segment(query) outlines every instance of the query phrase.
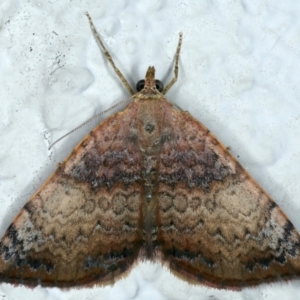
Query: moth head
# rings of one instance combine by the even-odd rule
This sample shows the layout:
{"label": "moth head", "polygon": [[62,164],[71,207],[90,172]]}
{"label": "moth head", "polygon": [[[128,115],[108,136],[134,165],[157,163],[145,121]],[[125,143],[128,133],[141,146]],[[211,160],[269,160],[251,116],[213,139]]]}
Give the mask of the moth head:
{"label": "moth head", "polygon": [[155,68],[152,66],[150,66],[147,71],[146,73],[145,80],[141,80],[137,82],[136,88],[138,92],[142,91],[144,89],[149,90],[157,90],[160,92],[162,92],[164,87],[162,82],[158,80],[155,80]]}

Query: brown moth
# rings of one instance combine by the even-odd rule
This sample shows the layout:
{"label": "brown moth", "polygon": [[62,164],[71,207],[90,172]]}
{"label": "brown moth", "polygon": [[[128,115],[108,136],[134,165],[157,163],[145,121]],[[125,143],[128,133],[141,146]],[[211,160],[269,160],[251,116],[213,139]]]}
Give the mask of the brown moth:
{"label": "brown moth", "polygon": [[300,276],[300,236],[283,212],[208,129],[186,112],[177,109],[163,97],[178,78],[178,61],[182,38],[180,34],[175,60],[175,77],[164,89],[159,81],[155,80],[155,67],[149,67],[144,81],[139,81],[136,94],[114,64],[87,14],[92,29],[106,56],[130,93],[133,100],[126,109],[107,118],[88,134],[61,164],[56,171],[29,200],[10,225],[0,243],[0,281],[18,284],[67,287],[111,283],[120,276],[125,274],[138,258],[164,262],[173,273],[185,280],[223,288],[236,288]]}

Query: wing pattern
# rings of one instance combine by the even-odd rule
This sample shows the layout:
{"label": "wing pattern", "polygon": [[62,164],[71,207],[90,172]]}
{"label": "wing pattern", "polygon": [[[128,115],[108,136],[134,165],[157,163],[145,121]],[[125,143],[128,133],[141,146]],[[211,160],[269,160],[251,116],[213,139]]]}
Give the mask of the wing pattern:
{"label": "wing pattern", "polygon": [[132,103],[129,109],[110,117],[97,127],[76,147],[68,158],[61,164],[57,170],[24,207],[7,230],[0,244],[0,274],[3,281],[33,285],[40,284],[44,285],[69,286],[80,285],[96,281],[100,282],[109,280],[128,269],[136,258],[142,245],[142,197],[143,189],[141,179],[141,154],[130,131],[132,121],[136,116],[136,104]]}
{"label": "wing pattern", "polygon": [[[275,280],[292,278],[300,275],[300,236],[294,227],[274,201],[266,194],[219,141],[200,123],[187,112],[178,111],[152,88],[145,88],[124,111],[108,118],[94,129],[73,151],[50,178],[28,202],[10,225],[0,243],[0,281],[35,285],[68,287],[99,283],[110,283],[129,269],[138,258],[154,260],[162,259],[176,275],[193,282],[201,282],[221,288],[248,286]],[[145,78],[155,87],[154,68],[150,67]]]}
{"label": "wing pattern", "polygon": [[169,133],[162,146],[160,156],[157,219],[158,219],[158,244],[172,270],[182,277],[187,277],[194,281],[200,281],[219,286],[236,286],[253,285],[282,278],[291,278],[300,274],[300,238],[298,233],[279,207],[251,177],[231,155],[223,145],[201,124],[187,113],[173,110],[169,112],[170,117],[164,126]]}

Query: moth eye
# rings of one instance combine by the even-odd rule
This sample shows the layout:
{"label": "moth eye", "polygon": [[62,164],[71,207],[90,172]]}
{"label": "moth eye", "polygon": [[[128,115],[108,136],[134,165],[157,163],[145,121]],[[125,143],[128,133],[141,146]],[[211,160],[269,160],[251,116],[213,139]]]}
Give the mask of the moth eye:
{"label": "moth eye", "polygon": [[160,92],[162,92],[164,87],[162,82],[158,80],[155,80],[156,85],[156,89]]}
{"label": "moth eye", "polygon": [[138,92],[142,90],[144,88],[145,84],[145,80],[141,80],[137,82],[136,88]]}

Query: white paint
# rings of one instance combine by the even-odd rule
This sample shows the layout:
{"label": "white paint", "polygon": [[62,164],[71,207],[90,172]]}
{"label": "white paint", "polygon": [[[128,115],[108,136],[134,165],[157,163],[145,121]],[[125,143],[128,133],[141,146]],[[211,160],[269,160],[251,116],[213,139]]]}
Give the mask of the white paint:
{"label": "white paint", "polygon": [[[299,230],[300,195],[300,117],[300,2],[296,0],[279,1],[267,0],[216,1],[202,0],[179,1],[175,0],[157,1],[80,1],[2,0],[0,7],[0,137],[0,229],[2,234],[23,205],[56,168],[57,163],[61,161],[96,123],[91,124],[68,137],[48,151],[49,144],[97,113],[128,97],[127,92],[114,73],[97,46],[84,13],[89,11],[107,47],[121,70],[132,85],[143,78],[149,65],[155,65],[158,78],[166,82],[172,77],[174,54],[180,30],[184,34],[180,61],[179,80],[166,96],[203,122],[232,152],[282,208]],[[265,285],[237,292],[218,290],[201,286],[192,286],[176,278],[165,268],[146,262],[135,267],[130,275],[113,286],[65,291],[50,289],[15,287],[5,284],[0,285],[0,296],[11,299],[172,299],[299,299],[300,281]]]}

